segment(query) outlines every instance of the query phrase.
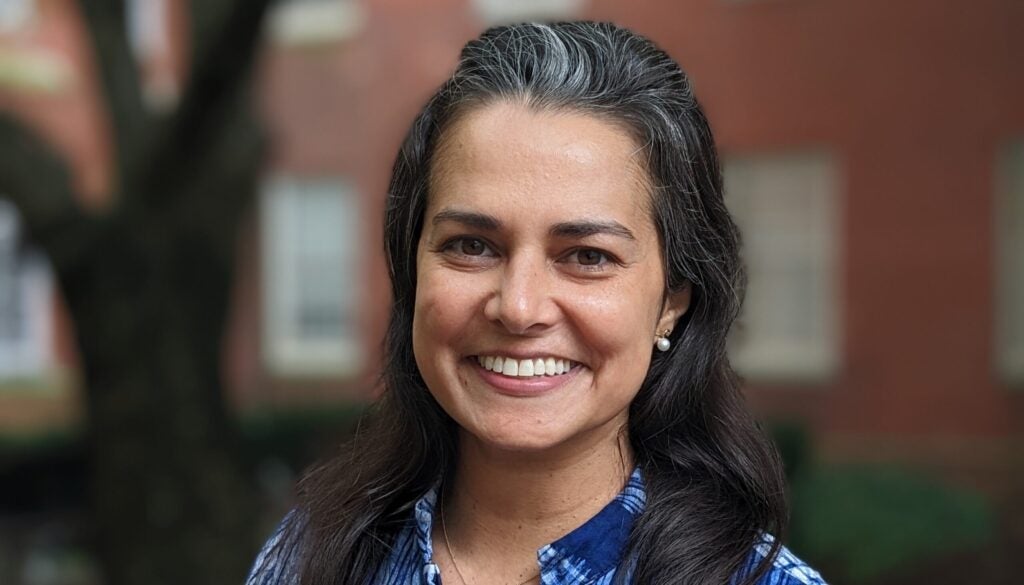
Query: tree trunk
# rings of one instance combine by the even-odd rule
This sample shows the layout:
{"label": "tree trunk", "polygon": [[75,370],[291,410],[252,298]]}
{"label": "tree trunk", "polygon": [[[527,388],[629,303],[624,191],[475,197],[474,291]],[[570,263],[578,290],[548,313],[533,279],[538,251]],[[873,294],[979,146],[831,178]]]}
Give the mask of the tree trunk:
{"label": "tree trunk", "polygon": [[250,107],[249,78],[267,0],[203,0],[192,5],[193,62],[178,110],[164,118],[145,109],[125,34],[122,0],[85,0],[79,5],[91,35],[115,141],[117,186],[110,208],[93,215],[78,208],[63,163],[39,140],[11,119],[0,119],[0,189],[18,206],[30,238],[49,255],[73,322],[80,355],[85,392],[95,544],[108,585],[222,585],[241,582],[254,550],[255,495],[240,458],[234,424],[226,409],[222,388],[220,359],[233,273],[237,232],[256,190],[263,139]]}
{"label": "tree trunk", "polygon": [[232,423],[223,406],[219,361],[232,265],[205,244],[170,226],[134,225],[111,231],[97,248],[106,261],[61,278],[76,329],[87,391],[89,452],[92,463],[92,498],[98,548],[110,585],[191,583],[218,584],[239,582],[251,557],[254,501],[236,449]]}

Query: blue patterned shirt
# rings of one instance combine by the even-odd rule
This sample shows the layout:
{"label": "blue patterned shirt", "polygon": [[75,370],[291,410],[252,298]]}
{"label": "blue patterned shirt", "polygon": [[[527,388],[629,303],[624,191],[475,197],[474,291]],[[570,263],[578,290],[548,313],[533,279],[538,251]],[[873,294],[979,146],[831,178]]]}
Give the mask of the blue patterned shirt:
{"label": "blue patterned shirt", "polygon": [[[624,489],[600,512],[581,526],[558,540],[541,548],[537,554],[542,585],[612,585],[634,521],[644,508],[645,492],[639,469],[633,473]],[[416,503],[413,515],[406,527],[398,534],[388,560],[372,585],[442,585],[440,572],[433,558],[431,535],[437,497],[437,490],[431,490]],[[294,539],[287,538],[287,532],[296,520],[293,511],[270,538],[257,558],[245,585],[298,585],[298,565],[302,553]],[[826,585],[819,574],[783,547],[769,571],[758,581],[757,585]],[[755,547],[740,575],[749,572],[768,554],[772,541],[770,536]]]}

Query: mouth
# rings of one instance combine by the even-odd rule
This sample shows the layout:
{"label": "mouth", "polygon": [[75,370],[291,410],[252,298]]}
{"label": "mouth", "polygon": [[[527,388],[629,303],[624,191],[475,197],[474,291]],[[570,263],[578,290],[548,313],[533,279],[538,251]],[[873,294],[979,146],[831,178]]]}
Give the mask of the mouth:
{"label": "mouth", "polygon": [[558,358],[552,356],[522,359],[518,359],[507,356],[489,356],[480,355],[472,357],[483,369],[511,378],[536,378],[560,376],[568,373],[581,364],[566,359]]}
{"label": "mouth", "polygon": [[472,365],[480,379],[497,393],[512,397],[536,397],[550,394],[568,386],[586,368],[583,364],[562,358],[536,356],[538,357],[520,359],[508,356],[482,355],[466,357],[466,362]]}

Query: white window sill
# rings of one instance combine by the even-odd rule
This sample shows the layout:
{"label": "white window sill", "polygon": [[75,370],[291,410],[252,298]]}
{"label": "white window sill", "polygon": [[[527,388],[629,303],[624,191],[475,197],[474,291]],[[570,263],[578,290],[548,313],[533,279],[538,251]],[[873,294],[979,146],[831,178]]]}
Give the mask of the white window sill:
{"label": "white window sill", "polygon": [[835,378],[838,373],[838,360],[835,355],[820,348],[798,348],[794,347],[767,351],[733,351],[731,357],[732,365],[747,380],[753,382],[814,384],[827,382]]}
{"label": "white window sill", "polygon": [[274,376],[286,378],[302,378],[319,377],[342,378],[352,377],[359,374],[364,361],[363,350],[359,343],[352,340],[335,340],[318,343],[307,341],[290,341],[282,340],[275,343],[269,343],[266,349],[265,362]]}

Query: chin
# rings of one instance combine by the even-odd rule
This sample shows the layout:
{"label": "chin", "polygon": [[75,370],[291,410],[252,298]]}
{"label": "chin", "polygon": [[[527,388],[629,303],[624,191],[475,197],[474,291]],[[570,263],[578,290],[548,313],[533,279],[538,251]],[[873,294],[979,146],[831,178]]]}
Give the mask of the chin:
{"label": "chin", "polygon": [[487,429],[470,430],[463,428],[464,438],[476,443],[485,449],[524,454],[531,453],[541,453],[557,449],[568,441],[563,433],[551,432],[546,432],[542,429],[534,428],[524,428],[520,424],[515,425],[504,425],[500,431]]}

